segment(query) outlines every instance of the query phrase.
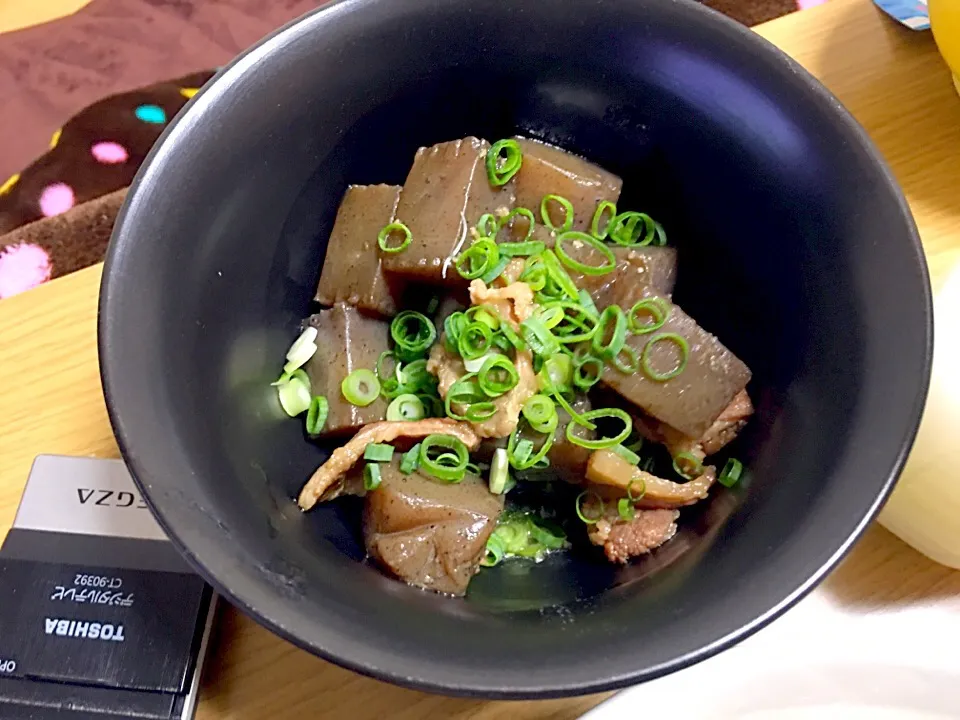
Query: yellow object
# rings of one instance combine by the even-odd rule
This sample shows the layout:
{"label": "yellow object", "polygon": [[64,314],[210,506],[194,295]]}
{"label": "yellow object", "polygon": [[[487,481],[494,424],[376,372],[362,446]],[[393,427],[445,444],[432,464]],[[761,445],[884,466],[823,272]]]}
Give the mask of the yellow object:
{"label": "yellow object", "polygon": [[960,425],[960,376],[957,372],[956,358],[960,355],[960,250],[930,259],[934,296],[935,331],[933,373],[927,401],[917,438],[899,482],[879,518],[881,524],[930,558],[945,565],[960,569],[960,487],[956,467],[956,430]]}
{"label": "yellow object", "polygon": [[59,142],[60,138],[62,134],[62,128],[55,130],[52,136],[49,145],[50,149],[56,148]]}
{"label": "yellow object", "polygon": [[199,90],[199,88],[181,88],[179,92],[184,97],[188,99],[192,98]]}
{"label": "yellow object", "polygon": [[9,192],[19,180],[21,174],[17,173],[7,179],[0,187],[0,195],[3,195]]}
{"label": "yellow object", "polygon": [[929,0],[928,6],[931,28],[941,53],[952,71],[954,84],[960,94],[960,2],[956,0]]}

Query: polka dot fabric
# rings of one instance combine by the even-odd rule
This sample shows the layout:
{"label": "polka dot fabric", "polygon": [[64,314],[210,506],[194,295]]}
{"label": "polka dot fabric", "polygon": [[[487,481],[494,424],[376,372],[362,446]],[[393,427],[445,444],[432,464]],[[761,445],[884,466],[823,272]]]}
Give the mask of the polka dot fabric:
{"label": "polka dot fabric", "polygon": [[[20,173],[18,180],[0,185],[0,235],[20,226],[41,218],[57,216],[78,205],[129,185],[140,165],[159,136],[188,100],[213,74],[210,70],[129,92],[108,97],[89,106],[67,121],[51,138],[48,151]],[[57,258],[53,257],[54,271],[56,275]]]}
{"label": "polka dot fabric", "polygon": [[[164,129],[186,103],[212,75],[211,70],[102,99],[72,117],[50,136],[46,152],[24,170],[8,178],[0,178],[0,300],[103,258],[109,232],[75,233],[70,242],[59,241],[44,223],[82,223],[77,213],[84,215],[88,202],[93,215],[99,213],[92,201],[111,196],[129,185],[142,162]],[[36,220],[37,237],[30,237],[29,229]]]}

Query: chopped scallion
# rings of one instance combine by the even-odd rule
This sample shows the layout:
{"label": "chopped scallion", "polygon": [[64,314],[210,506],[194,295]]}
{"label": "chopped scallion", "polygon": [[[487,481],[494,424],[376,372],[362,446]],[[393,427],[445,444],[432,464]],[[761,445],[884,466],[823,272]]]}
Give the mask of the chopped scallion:
{"label": "chopped scallion", "polygon": [[566,434],[567,439],[572,443],[592,450],[610,448],[621,443],[629,436],[632,429],[632,419],[624,410],[617,408],[602,408],[583,412],[582,417],[588,421],[592,421],[602,418],[614,418],[624,425],[621,431],[612,437],[604,437],[594,440],[584,439],[575,434],[575,430],[577,423],[573,420],[567,425]]}
{"label": "chopped scallion", "polygon": [[[397,221],[389,224],[384,227],[378,235],[378,244],[381,250],[385,253],[399,253],[412,243],[412,234],[410,230],[404,223]],[[403,238],[399,245],[393,246],[389,245],[390,238],[394,233],[398,233],[402,234]]]}
{"label": "chopped scallion", "polygon": [[408,475],[416,471],[419,466],[419,461],[420,443],[417,443],[401,456],[401,459],[399,468],[401,473]]}
{"label": "chopped scallion", "polygon": [[362,368],[354,371],[344,378],[341,384],[341,391],[345,399],[352,404],[361,407],[365,407],[373,403],[380,394],[381,386],[375,374],[368,369]]}
{"label": "chopped scallion", "polygon": [[380,486],[382,479],[381,469],[379,463],[375,462],[368,462],[364,468],[363,474],[364,488],[367,491],[374,491]]}
{"label": "chopped scallion", "polygon": [[718,482],[725,487],[732,487],[739,481],[743,470],[743,466],[741,462],[735,458],[729,458],[723,468],[718,478]]}
{"label": "chopped scallion", "polygon": [[[642,352],[639,365],[650,379],[657,382],[664,382],[680,375],[687,365],[689,354],[689,345],[686,339],[675,333],[661,333],[650,339],[646,344]],[[666,372],[661,373],[656,371],[651,365],[650,354],[656,344],[662,342],[673,343],[679,349],[680,357],[674,368]]]}
{"label": "chopped scallion", "polygon": [[392,458],[394,451],[393,445],[388,444],[372,443],[366,446],[363,457],[365,460],[373,462],[389,462]]}
{"label": "chopped scallion", "polygon": [[496,494],[502,494],[506,491],[507,482],[509,478],[509,464],[507,450],[503,448],[497,448],[492,459],[489,477],[489,488],[491,493]]}
{"label": "chopped scallion", "polygon": [[305,425],[308,435],[315,436],[320,434],[326,422],[329,412],[329,404],[325,396],[313,396],[307,412],[307,416]]}
{"label": "chopped scallion", "polygon": [[[595,276],[610,273],[616,269],[616,257],[613,252],[605,243],[585,233],[577,231],[568,231],[561,234],[556,240],[554,250],[559,259],[568,267],[585,275]],[[581,248],[585,246],[600,254],[606,262],[599,265],[589,265],[574,258],[564,246],[568,242],[573,243],[575,248],[579,242]]]}
{"label": "chopped scallion", "polygon": [[518,142],[513,139],[503,139],[494,143],[488,151],[486,158],[486,168],[489,182],[492,186],[497,187],[504,185],[512,179],[520,169],[522,164],[522,153]]}

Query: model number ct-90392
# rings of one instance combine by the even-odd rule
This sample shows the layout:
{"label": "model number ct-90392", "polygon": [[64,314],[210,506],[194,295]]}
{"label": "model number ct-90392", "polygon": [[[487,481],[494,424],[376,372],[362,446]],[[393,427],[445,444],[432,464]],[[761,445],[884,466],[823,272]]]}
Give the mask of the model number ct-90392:
{"label": "model number ct-90392", "polygon": [[112,578],[104,576],[76,574],[73,583],[76,586],[83,586],[97,588],[105,588],[116,589],[122,586],[122,580],[119,578]]}

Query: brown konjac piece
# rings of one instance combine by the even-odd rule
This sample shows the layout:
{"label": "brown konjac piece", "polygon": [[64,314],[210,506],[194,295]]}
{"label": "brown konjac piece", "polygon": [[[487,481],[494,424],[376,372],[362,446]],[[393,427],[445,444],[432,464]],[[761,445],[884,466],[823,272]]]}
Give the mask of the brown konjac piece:
{"label": "brown konjac piece", "polygon": [[[649,246],[636,248],[608,245],[616,260],[616,269],[609,273],[601,275],[585,275],[567,267],[571,277],[578,287],[588,290],[600,310],[617,301],[613,298],[615,284],[628,287],[649,285],[669,297],[672,293],[676,282],[677,262],[677,251],[671,247],[655,247]],[[570,253],[572,257],[589,265],[599,266],[605,261],[597,251],[593,250],[582,255]]]}
{"label": "brown konjac piece", "polygon": [[324,306],[343,302],[371,313],[391,317],[397,313],[396,299],[402,289],[400,278],[387,278],[382,270],[378,244],[378,235],[381,229],[393,221],[401,187],[388,185],[350,185],[341,203],[329,240],[315,299]]}
{"label": "brown konjac piece", "polygon": [[549,194],[561,196],[570,201],[574,209],[573,230],[588,230],[597,205],[603,201],[616,202],[619,198],[623,182],[619,177],[580,157],[539,141],[516,137],[522,153],[522,164],[514,179],[517,207],[525,207],[533,211],[539,225],[541,218],[541,203],[544,197]]}
{"label": "brown konjac piece", "polygon": [[734,440],[747,423],[754,410],[751,400],[746,390],[741,390],[721,413],[704,435],[699,438],[688,437],[668,425],[648,416],[641,412],[633,412],[634,427],[645,439],[665,445],[673,458],[682,453],[689,453],[701,460],[720,451],[724,447]]}
{"label": "brown konjac piece", "polygon": [[601,377],[602,381],[635,405],[689,437],[699,438],[704,434],[736,395],[745,388],[751,377],[750,369],[714,336],[704,330],[678,306],[649,286],[619,286],[615,284],[611,299],[627,312],[640,298],[659,297],[670,311],[666,323],[656,331],[644,334],[627,334],[627,343],[640,359],[648,342],[656,341],[649,353],[650,366],[657,373],[667,373],[677,366],[680,358],[679,348],[674,342],[655,340],[665,333],[677,334],[687,341],[689,349],[686,367],[680,374],[666,381],[656,381],[649,378],[640,367],[637,372],[626,374],[607,364]]}
{"label": "brown konjac piece", "polygon": [[495,528],[497,519],[503,507],[503,496],[490,494],[485,482],[478,477],[469,474],[458,484],[443,483],[419,472],[406,475],[399,472],[399,460],[396,455],[391,462],[381,464],[381,484],[377,490],[367,493],[364,512],[364,535],[367,552],[386,569],[410,585],[453,595],[463,595],[486,550],[486,543]]}
{"label": "brown konjac piece", "polygon": [[489,144],[472,136],[462,139],[419,149],[402,190],[396,212],[396,219],[406,224],[413,236],[411,244],[401,252],[381,255],[383,267],[388,272],[431,284],[466,285],[453,264],[454,257],[473,240],[469,230],[476,226],[482,214],[513,208],[512,184],[501,189],[491,188],[487,178],[485,159]]}
{"label": "brown konjac piece", "polygon": [[349,373],[361,368],[373,370],[381,353],[389,349],[389,323],[365,316],[356,309],[344,303],[338,303],[333,307],[322,311],[308,318],[308,324],[318,329],[317,351],[304,367],[311,382],[311,394],[325,396],[329,404],[329,414],[322,434],[326,436],[350,433],[364,425],[384,419],[387,405],[381,396],[364,408],[349,403],[343,396],[340,384]]}

